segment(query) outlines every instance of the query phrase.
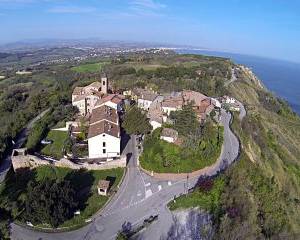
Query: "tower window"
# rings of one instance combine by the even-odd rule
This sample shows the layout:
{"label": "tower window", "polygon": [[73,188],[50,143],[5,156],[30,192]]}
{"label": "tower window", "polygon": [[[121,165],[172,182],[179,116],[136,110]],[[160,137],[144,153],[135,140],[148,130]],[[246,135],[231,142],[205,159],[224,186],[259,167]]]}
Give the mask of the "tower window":
{"label": "tower window", "polygon": [[103,147],[106,147],[106,142],[103,142]]}
{"label": "tower window", "polygon": [[107,84],[105,83],[107,82],[103,81],[103,85]]}
{"label": "tower window", "polygon": [[103,154],[107,153],[106,152],[106,149],[103,149]]}

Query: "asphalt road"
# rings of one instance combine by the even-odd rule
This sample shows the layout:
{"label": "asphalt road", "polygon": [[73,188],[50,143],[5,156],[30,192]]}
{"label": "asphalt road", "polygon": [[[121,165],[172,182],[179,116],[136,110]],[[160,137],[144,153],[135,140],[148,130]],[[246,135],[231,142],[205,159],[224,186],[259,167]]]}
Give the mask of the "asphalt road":
{"label": "asphalt road", "polygon": [[[25,142],[29,133],[30,129],[33,127],[34,123],[44,116],[50,109],[47,109],[41,113],[29,122],[27,126],[19,133],[15,140],[15,145],[14,143],[13,148],[20,148]],[[0,183],[2,183],[5,178],[5,177],[11,166],[11,156],[12,150],[7,153],[7,154],[3,159],[1,162],[0,169]]]}
{"label": "asphalt road", "polygon": [[[47,233],[37,232],[27,228],[21,227],[15,224],[11,224],[12,230],[12,239],[19,240],[50,240],[55,239],[59,240],[70,239],[74,240],[91,239],[106,239],[104,240],[114,239],[118,231],[121,230],[123,224],[128,223],[133,226],[142,222],[143,220],[151,215],[159,215],[158,221],[154,223],[147,229],[141,233],[141,239],[163,239],[167,234],[169,229],[172,224],[172,215],[166,207],[167,203],[175,197],[186,192],[188,188],[192,188],[197,182],[200,176],[179,181],[159,181],[141,172],[137,166],[137,156],[136,141],[133,136],[128,142],[126,147],[123,153],[131,155],[127,169],[127,173],[118,192],[104,210],[95,216],[90,224],[82,228],[75,231],[58,233]],[[225,168],[229,165],[237,158],[239,150],[239,144],[238,140],[229,128],[231,118],[231,114],[221,110],[221,121],[224,126],[224,143],[220,157],[214,165],[207,171],[205,175],[210,176],[216,175],[219,171]]]}

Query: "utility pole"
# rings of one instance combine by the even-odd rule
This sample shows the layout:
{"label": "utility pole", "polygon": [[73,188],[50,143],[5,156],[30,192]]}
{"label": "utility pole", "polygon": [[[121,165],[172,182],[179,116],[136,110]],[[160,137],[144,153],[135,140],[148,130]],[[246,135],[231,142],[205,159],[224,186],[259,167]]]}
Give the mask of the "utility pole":
{"label": "utility pole", "polygon": [[[188,180],[189,180],[189,173],[187,173],[187,182],[186,182],[186,194],[188,194],[188,189],[189,189],[189,183],[188,183]],[[186,196],[187,196],[187,195]]]}

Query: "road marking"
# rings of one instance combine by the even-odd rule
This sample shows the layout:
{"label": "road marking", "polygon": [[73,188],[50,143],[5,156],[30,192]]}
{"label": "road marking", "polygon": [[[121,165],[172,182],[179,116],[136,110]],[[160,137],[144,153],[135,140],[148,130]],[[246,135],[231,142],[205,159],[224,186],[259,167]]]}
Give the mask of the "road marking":
{"label": "road marking", "polygon": [[152,191],[153,190],[150,189],[146,190],[145,198],[147,198],[151,196],[152,195]]}
{"label": "road marking", "polygon": [[172,184],[172,182],[170,181],[168,181],[168,186],[171,186]]}
{"label": "road marking", "polygon": [[138,198],[139,197],[143,194],[139,191],[138,193],[137,193]]}
{"label": "road marking", "polygon": [[158,190],[159,192],[162,188],[162,186],[160,185],[158,185]]}
{"label": "road marking", "polygon": [[145,187],[149,187],[151,185],[150,181],[149,183],[145,184]]}

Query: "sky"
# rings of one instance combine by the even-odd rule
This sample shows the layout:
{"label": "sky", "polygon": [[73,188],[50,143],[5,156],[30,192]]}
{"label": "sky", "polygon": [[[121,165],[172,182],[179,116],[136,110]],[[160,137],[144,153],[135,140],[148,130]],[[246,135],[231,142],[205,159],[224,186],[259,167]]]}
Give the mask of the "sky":
{"label": "sky", "polygon": [[0,0],[0,44],[28,39],[52,38],[59,39],[72,39],[99,38],[105,40],[117,40],[151,42],[190,45],[213,50],[255,55],[300,62],[300,1],[296,0],[166,0],[37,0]]}

